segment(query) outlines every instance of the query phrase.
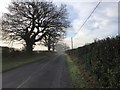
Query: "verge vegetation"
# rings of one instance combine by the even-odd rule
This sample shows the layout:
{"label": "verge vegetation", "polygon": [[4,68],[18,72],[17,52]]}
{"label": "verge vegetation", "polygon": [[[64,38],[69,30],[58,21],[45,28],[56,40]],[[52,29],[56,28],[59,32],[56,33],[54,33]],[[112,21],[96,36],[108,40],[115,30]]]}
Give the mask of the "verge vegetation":
{"label": "verge vegetation", "polygon": [[82,75],[82,74],[79,69],[79,67],[78,67],[76,62],[74,61],[66,54],[65,57],[66,55],[68,67],[69,68],[69,72],[72,83],[73,88],[82,88],[86,86],[84,78]]}
{"label": "verge vegetation", "polygon": [[66,51],[66,52],[69,56],[77,58],[76,59],[75,63],[76,62],[77,62],[79,67],[82,67],[82,69],[80,68],[79,70],[85,70],[85,72],[90,73],[91,77],[92,75],[91,79],[92,81],[92,77],[96,77],[94,78],[99,82],[99,86],[101,87],[110,88],[119,88],[120,86],[120,45],[119,47],[120,43],[120,36],[116,36],[115,38],[107,38],[103,40],[95,41],[94,43],[86,45],[82,47],[80,47],[76,49]]}
{"label": "verge vegetation", "polygon": [[69,68],[69,72],[72,83],[73,88],[99,88],[100,86],[100,85],[95,76],[96,75],[92,75],[88,70],[87,72],[84,65],[79,65],[78,61],[77,63],[77,58],[72,56],[66,55],[67,59],[68,66]]}
{"label": "verge vegetation", "polygon": [[34,52],[31,54],[27,54],[27,53],[23,51],[19,51],[15,50],[12,48],[3,47],[2,52],[2,72],[5,72],[12,69],[22,66],[26,64],[28,64],[38,61],[43,60],[53,54],[53,53],[45,51],[35,52]]}

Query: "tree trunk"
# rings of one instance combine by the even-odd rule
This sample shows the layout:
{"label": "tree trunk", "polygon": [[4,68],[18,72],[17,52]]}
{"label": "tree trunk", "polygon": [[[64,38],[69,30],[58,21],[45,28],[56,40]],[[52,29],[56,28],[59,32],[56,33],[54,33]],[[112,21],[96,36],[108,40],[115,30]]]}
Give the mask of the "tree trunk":
{"label": "tree trunk", "polygon": [[48,45],[48,51],[50,51],[51,47],[52,46]]}
{"label": "tree trunk", "polygon": [[51,43],[50,34],[48,37],[48,51],[50,51],[51,47]]}
{"label": "tree trunk", "polygon": [[25,48],[27,53],[32,53],[33,48],[33,44],[29,41],[26,42],[26,47]]}

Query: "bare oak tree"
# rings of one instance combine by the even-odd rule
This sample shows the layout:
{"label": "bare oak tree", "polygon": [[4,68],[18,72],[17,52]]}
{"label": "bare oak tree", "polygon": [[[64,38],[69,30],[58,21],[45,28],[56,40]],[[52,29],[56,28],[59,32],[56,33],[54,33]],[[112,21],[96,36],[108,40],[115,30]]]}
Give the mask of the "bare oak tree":
{"label": "bare oak tree", "polygon": [[[67,14],[68,16],[67,10],[65,5],[63,5],[59,6],[59,7],[51,2],[43,1],[38,1],[40,2],[33,0],[35,1],[24,2],[26,1],[20,2],[13,2],[8,6],[9,13],[5,13],[3,16],[2,25],[2,31],[6,33],[7,38],[14,40],[24,40],[26,44],[26,51],[31,52],[33,49],[33,45],[35,45],[35,43],[42,40],[43,38],[49,36],[47,35],[51,35],[53,38],[52,33],[54,33],[54,28],[55,29],[57,30],[55,31],[56,35],[58,32],[65,32],[65,28],[69,27],[69,23]],[[58,28],[60,28],[61,29],[56,29]],[[51,34],[48,33],[52,32],[51,33]]]}

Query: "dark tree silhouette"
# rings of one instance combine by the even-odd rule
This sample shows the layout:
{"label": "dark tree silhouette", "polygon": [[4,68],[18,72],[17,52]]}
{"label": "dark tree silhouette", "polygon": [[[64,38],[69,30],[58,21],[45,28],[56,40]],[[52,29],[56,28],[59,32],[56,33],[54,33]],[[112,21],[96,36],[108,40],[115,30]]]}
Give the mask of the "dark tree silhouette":
{"label": "dark tree silhouette", "polygon": [[42,43],[44,45],[48,47],[48,51],[50,51],[52,49],[53,52],[55,49],[55,45],[56,47],[57,42],[63,38],[65,37],[62,37],[66,35],[64,35],[65,33],[64,29],[63,31],[62,28],[57,28],[59,27],[55,28],[51,28],[51,30],[49,30],[49,31],[45,37],[43,38]]}
{"label": "dark tree silhouette", "polygon": [[[8,35],[3,35],[12,40],[24,40],[26,44],[26,51],[31,52],[33,49],[33,44],[34,46],[36,42],[41,41],[41,40],[49,35],[52,37],[56,34],[53,34],[52,36],[52,34],[54,31],[54,29],[56,29],[55,33],[57,34],[58,33],[62,32],[63,33],[65,32],[65,28],[69,27],[69,22],[67,17],[68,13],[67,12],[66,5],[62,5],[58,7],[51,2],[43,1],[37,2],[39,1],[32,0],[34,1],[24,2],[13,2],[8,6],[9,13],[5,13],[3,16],[2,23],[2,31],[6,33],[3,33]],[[51,34],[48,34],[50,33],[51,31]],[[57,29],[58,28],[60,29]]]}

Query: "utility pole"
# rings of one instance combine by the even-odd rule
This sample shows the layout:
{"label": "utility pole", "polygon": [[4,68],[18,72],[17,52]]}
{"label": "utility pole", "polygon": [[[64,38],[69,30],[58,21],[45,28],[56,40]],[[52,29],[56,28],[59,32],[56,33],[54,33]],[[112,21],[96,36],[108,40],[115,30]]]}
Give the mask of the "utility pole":
{"label": "utility pole", "polygon": [[71,36],[71,49],[73,49],[73,38]]}
{"label": "utility pole", "polygon": [[72,59],[71,57],[72,60],[74,55],[73,48],[73,38],[71,36],[71,49],[72,49],[70,54],[72,55]]}
{"label": "utility pole", "polygon": [[64,45],[64,49],[66,52],[66,42]]}

